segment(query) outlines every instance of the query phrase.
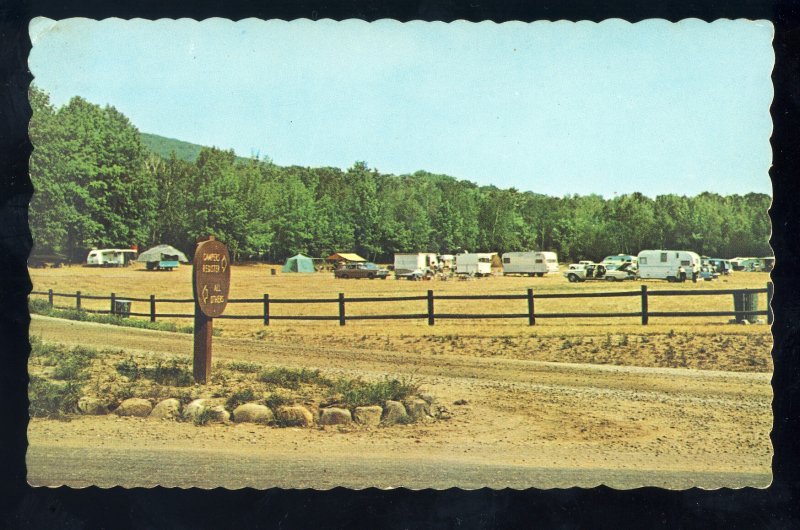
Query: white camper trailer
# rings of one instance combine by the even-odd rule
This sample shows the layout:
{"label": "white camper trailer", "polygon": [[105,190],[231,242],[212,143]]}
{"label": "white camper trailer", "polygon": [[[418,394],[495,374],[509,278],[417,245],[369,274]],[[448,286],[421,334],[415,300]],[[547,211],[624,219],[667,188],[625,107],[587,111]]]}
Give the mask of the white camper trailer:
{"label": "white camper trailer", "polygon": [[401,277],[414,274],[433,274],[439,266],[436,253],[404,253],[394,255],[394,268],[396,277]]}
{"label": "white camper trailer", "polygon": [[86,263],[87,266],[98,266],[115,267],[127,266],[135,257],[136,251],[131,249],[92,249],[87,256]]}
{"label": "white camper trailer", "polygon": [[559,273],[557,254],[553,252],[509,252],[502,255],[503,271],[503,275],[516,274],[533,276],[536,275],[541,277],[548,273]]}
{"label": "white camper trailer", "polygon": [[663,250],[643,250],[638,255],[638,262],[639,278],[644,279],[665,279],[672,282],[681,280],[680,268],[683,268],[687,279],[696,278],[699,274],[701,266],[701,258],[697,253],[689,251]]}
{"label": "white camper trailer", "polygon": [[492,257],[497,253],[465,253],[456,255],[455,260],[455,273],[459,275],[479,276],[478,277],[491,275],[492,269]]}

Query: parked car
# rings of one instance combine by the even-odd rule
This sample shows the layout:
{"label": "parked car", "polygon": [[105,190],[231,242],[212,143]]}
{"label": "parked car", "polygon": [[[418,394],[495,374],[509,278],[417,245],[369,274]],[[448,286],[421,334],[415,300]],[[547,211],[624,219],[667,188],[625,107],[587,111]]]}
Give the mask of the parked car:
{"label": "parked car", "polygon": [[699,278],[707,281],[711,281],[718,278],[720,274],[714,270],[712,266],[702,266],[699,273]]}
{"label": "parked car", "polygon": [[591,263],[586,263],[570,264],[568,269],[563,275],[572,283],[590,280],[622,281],[636,278],[636,271],[630,267],[630,264],[624,264],[613,270],[609,270],[602,264]]}
{"label": "parked car", "polygon": [[367,262],[359,262],[355,263],[347,263],[334,271],[335,278],[347,279],[351,278],[360,279],[358,278],[376,279],[374,278],[386,279],[389,274],[388,270],[380,267],[373,263]]}

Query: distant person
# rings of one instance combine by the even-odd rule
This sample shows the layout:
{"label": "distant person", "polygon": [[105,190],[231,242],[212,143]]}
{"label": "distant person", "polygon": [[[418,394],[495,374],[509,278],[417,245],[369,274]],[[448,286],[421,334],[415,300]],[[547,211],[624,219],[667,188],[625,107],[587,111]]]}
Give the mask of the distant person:
{"label": "distant person", "polygon": [[681,282],[685,282],[687,278],[687,275],[684,267],[681,265],[678,270],[679,276],[679,281]]}
{"label": "distant person", "polygon": [[693,269],[692,275],[692,279],[693,283],[697,283],[699,274],[698,271],[694,270]]}

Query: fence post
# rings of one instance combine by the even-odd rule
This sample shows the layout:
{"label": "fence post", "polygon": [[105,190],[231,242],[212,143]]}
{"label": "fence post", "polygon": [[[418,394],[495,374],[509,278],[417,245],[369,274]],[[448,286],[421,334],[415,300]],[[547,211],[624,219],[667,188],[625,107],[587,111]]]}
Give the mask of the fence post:
{"label": "fence post", "polygon": [[774,285],[771,281],[767,283],[767,323],[771,325],[774,320],[774,316],[772,306],[772,300],[774,293]]}
{"label": "fence post", "polygon": [[428,320],[428,325],[433,327],[434,323],[434,295],[433,290],[427,290],[427,298]]}
{"label": "fence post", "polygon": [[115,293],[112,292],[110,296],[110,313],[112,316],[115,315],[115,304],[116,298]]}
{"label": "fence post", "polygon": [[264,293],[263,298],[263,322],[265,326],[269,326],[270,322],[270,316],[269,295]]}
{"label": "fence post", "polygon": [[54,303],[53,298],[53,289],[49,289],[48,292],[48,302],[50,307],[52,308]]}
{"label": "fence post", "polygon": [[535,325],[534,300],[533,288],[527,288],[528,316],[529,326]]}
{"label": "fence post", "polygon": [[76,291],[76,309],[79,310],[81,309],[81,291]]}
{"label": "fence post", "polygon": [[150,321],[152,322],[156,322],[156,302],[155,295],[151,293],[150,298]]}
{"label": "fence post", "polygon": [[641,285],[641,319],[642,325],[647,325],[649,320],[648,309],[648,298],[647,285]]}
{"label": "fence post", "polygon": [[345,297],[344,293],[339,293],[339,322],[340,326],[345,326]]}

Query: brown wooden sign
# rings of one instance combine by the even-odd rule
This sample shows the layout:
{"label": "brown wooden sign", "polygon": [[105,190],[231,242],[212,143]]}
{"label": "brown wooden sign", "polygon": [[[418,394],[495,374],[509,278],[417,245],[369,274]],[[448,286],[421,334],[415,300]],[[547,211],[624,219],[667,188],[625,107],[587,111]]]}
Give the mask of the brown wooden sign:
{"label": "brown wooden sign", "polygon": [[195,305],[194,328],[194,356],[193,371],[195,383],[205,384],[211,379],[213,323],[213,318],[221,315],[227,305],[230,287],[230,257],[226,246],[212,236],[197,240],[193,263],[193,286]]}
{"label": "brown wooden sign", "polygon": [[214,239],[198,242],[193,261],[193,271],[194,295],[199,307],[205,316],[212,318],[220,316],[227,305],[230,288],[230,257],[226,245]]}

